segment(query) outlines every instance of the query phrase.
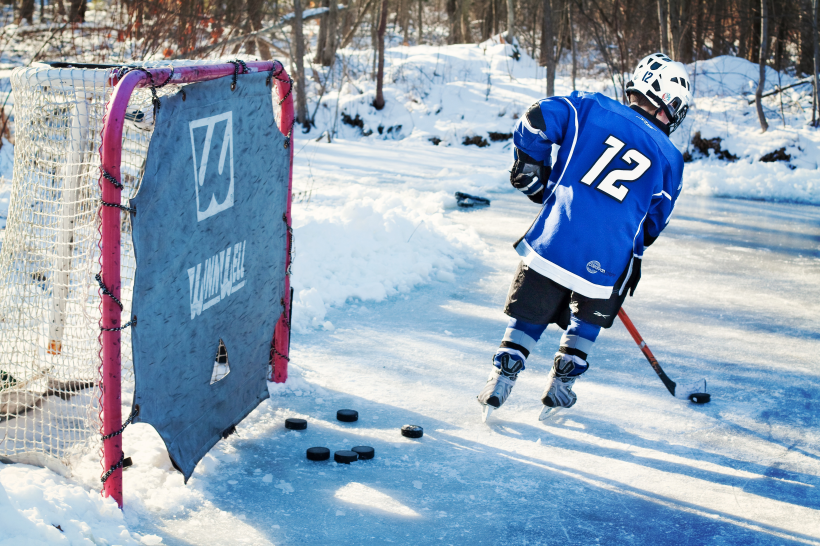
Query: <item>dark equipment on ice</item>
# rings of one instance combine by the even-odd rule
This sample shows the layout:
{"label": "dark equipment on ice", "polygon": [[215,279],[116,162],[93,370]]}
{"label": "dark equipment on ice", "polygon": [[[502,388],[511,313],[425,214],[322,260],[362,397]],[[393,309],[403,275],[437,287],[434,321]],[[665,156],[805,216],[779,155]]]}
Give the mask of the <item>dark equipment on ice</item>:
{"label": "dark equipment on ice", "polygon": [[[645,342],[640,335],[632,322],[626,314],[622,307],[618,312],[618,316],[652,367],[671,394],[677,398],[685,398],[696,404],[704,404],[710,401],[710,394],[705,392],[676,392],[678,385],[667,376]],[[704,391],[706,386],[705,380],[701,380],[697,383],[702,385]]]}
{"label": "dark equipment on ice", "polygon": [[354,410],[346,409],[342,409],[337,411],[337,420],[344,422],[354,422],[358,420],[358,412]]}
{"label": "dark equipment on ice", "polygon": [[359,460],[366,460],[373,459],[375,454],[374,448],[369,446],[356,446],[350,450],[358,454]]}
{"label": "dark equipment on ice", "polygon": [[464,208],[472,208],[478,206],[490,206],[490,200],[486,198],[475,196],[461,192],[455,192],[455,197],[457,201],[457,206]]}
{"label": "dark equipment on ice", "polygon": [[307,421],[303,419],[295,418],[288,418],[285,422],[285,428],[291,430],[305,430],[307,427]]}
{"label": "dark equipment on ice", "polygon": [[338,463],[349,464],[354,461],[358,460],[358,455],[356,452],[347,450],[341,450],[334,453],[334,460]]}
{"label": "dark equipment on ice", "polygon": [[402,436],[410,438],[421,438],[423,435],[423,427],[416,425],[404,425],[401,429]]}
{"label": "dark equipment on ice", "polygon": [[314,447],[307,449],[306,455],[308,460],[315,461],[324,461],[329,459],[330,455],[330,450],[325,447]]}

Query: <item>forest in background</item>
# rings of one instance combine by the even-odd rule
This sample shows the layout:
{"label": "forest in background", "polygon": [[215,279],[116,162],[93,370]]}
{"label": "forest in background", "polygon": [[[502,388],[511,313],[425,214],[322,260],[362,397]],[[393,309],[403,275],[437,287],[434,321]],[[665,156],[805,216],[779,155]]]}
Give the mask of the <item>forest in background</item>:
{"label": "forest in background", "polygon": [[818,0],[434,0],[344,0],[338,4],[329,0],[92,0],[17,0],[1,5],[0,60],[6,67],[21,66],[39,60],[113,64],[169,59],[202,59],[236,55],[285,59],[297,84],[297,119],[309,126],[305,79],[322,80],[315,67],[333,67],[340,49],[372,50],[372,64],[367,68],[378,85],[374,107],[383,107],[384,47],[392,45],[479,43],[494,36],[513,45],[513,57],[522,49],[544,66],[546,95],[552,95],[559,62],[572,74],[593,68],[603,72],[621,94],[637,61],[649,52],[662,51],[684,64],[728,54],[761,64],[757,95],[763,95],[765,65],[801,78],[801,85],[813,85],[812,124],[818,126],[817,75],[820,69],[818,46]]}

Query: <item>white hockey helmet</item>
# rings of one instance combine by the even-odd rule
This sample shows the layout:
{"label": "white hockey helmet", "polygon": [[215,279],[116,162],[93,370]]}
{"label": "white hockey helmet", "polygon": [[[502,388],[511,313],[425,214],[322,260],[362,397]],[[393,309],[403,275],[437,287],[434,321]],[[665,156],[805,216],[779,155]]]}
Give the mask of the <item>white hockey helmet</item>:
{"label": "white hockey helmet", "polygon": [[663,53],[654,53],[642,59],[639,63],[626,87],[626,93],[640,93],[659,108],[664,111],[670,121],[669,126],[669,133],[673,132],[682,122],[694,101],[691,91],[691,82],[686,68],[682,63],[673,61]]}

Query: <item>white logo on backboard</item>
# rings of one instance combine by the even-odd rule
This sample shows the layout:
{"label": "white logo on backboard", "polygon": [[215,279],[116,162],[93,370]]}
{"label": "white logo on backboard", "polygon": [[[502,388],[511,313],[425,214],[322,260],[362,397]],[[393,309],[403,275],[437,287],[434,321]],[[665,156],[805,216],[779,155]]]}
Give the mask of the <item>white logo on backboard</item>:
{"label": "white logo on backboard", "polygon": [[[232,207],[234,203],[234,179],[233,156],[232,111],[221,114],[189,122],[192,149],[196,191],[197,221],[201,221],[227,209]],[[217,128],[222,122],[226,123],[220,149],[218,145],[218,135],[214,139],[214,132],[218,133]],[[210,154],[219,150],[219,159],[215,169],[214,161],[210,161],[211,171],[208,170]],[[229,170],[227,180],[222,177],[227,159]],[[222,193],[227,185],[227,190],[221,202],[217,198]],[[205,128],[203,140],[201,131],[194,130]],[[198,158],[197,142],[201,143]],[[203,212],[202,207],[207,202],[207,207]]]}
{"label": "white logo on backboard", "polygon": [[246,240],[229,246],[206,260],[204,265],[200,263],[187,270],[189,282],[189,301],[192,320],[206,310],[240,290],[245,284],[245,268]]}

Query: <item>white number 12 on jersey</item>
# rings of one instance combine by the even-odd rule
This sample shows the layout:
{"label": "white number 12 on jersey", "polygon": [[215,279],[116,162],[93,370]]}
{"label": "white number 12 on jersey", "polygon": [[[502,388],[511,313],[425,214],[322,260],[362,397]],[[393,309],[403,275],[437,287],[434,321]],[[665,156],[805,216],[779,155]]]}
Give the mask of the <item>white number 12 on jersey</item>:
{"label": "white number 12 on jersey", "polygon": [[[622,155],[621,159],[628,164],[638,163],[632,170],[617,169],[610,172],[596,188],[619,202],[623,201],[629,191],[625,185],[616,186],[616,182],[629,182],[637,180],[651,167],[651,160],[635,149],[630,149]],[[582,183],[591,186],[607,166],[624,147],[625,143],[610,135],[605,142],[608,147],[582,179]]]}

